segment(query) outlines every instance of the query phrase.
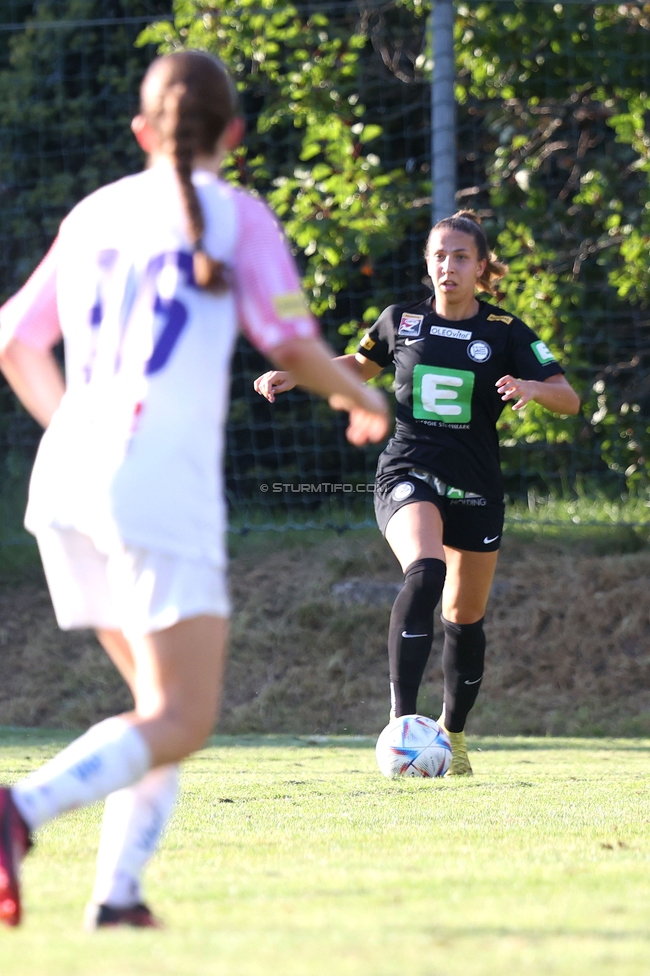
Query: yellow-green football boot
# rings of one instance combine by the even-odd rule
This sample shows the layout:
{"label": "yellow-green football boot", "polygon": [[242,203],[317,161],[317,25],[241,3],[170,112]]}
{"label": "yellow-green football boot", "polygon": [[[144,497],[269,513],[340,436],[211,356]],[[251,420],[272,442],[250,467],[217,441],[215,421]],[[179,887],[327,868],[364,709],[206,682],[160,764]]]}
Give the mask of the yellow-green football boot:
{"label": "yellow-green football boot", "polygon": [[444,708],[443,712],[438,720],[438,724],[444,729],[450,740],[452,751],[452,761],[445,775],[448,776],[473,776],[473,771],[468,756],[465,732],[463,731],[455,733],[447,731],[444,721]]}

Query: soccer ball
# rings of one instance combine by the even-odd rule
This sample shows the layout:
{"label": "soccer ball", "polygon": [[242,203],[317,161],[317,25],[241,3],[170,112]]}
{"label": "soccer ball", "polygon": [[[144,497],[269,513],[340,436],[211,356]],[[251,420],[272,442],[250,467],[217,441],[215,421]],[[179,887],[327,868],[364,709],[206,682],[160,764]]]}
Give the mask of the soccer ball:
{"label": "soccer ball", "polygon": [[406,715],[392,721],[381,733],[376,744],[376,758],[381,771],[388,779],[403,776],[431,778],[444,775],[449,767],[452,756],[450,740],[443,728],[432,719],[419,715]]}

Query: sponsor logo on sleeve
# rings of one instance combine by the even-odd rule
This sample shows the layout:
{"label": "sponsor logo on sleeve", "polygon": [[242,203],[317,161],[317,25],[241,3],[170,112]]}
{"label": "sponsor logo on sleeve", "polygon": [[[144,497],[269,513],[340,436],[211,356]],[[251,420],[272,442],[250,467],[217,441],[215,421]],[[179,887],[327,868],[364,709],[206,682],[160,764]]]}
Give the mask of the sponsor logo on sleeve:
{"label": "sponsor logo on sleeve", "polygon": [[455,501],[462,501],[473,504],[485,504],[485,499],[481,496],[479,494],[459,489],[452,486],[447,486],[445,494],[448,499]]}
{"label": "sponsor logo on sleeve", "polygon": [[465,424],[471,422],[472,410],[472,398],[475,376],[472,371],[427,366],[419,364],[414,367],[413,378],[413,415],[415,419],[426,420],[435,420],[442,423]]}
{"label": "sponsor logo on sleeve", "polygon": [[398,330],[398,335],[412,337],[420,335],[424,315],[405,313],[402,313]]}
{"label": "sponsor logo on sleeve", "polygon": [[475,340],[468,345],[467,352],[469,358],[478,363],[483,363],[490,359],[492,350],[489,344],[482,340]]}
{"label": "sponsor logo on sleeve", "polygon": [[540,364],[545,365],[552,362],[556,362],[554,355],[543,341],[539,340],[532,343],[531,347]]}
{"label": "sponsor logo on sleeve", "polygon": [[272,301],[274,310],[279,319],[285,321],[298,317],[302,317],[308,314],[308,307],[304,295],[299,292],[291,292],[273,296]]}
{"label": "sponsor logo on sleeve", "polygon": [[502,322],[506,324],[511,324],[513,320],[513,316],[501,315],[489,314],[487,317],[487,321],[497,321]]}
{"label": "sponsor logo on sleeve", "polygon": [[472,339],[472,332],[468,331],[445,327],[437,326],[432,326],[429,334],[445,338],[457,339],[466,341]]}
{"label": "sponsor logo on sleeve", "polygon": [[368,333],[366,333],[360,342],[360,347],[365,349],[369,351],[376,345],[375,341],[372,339]]}

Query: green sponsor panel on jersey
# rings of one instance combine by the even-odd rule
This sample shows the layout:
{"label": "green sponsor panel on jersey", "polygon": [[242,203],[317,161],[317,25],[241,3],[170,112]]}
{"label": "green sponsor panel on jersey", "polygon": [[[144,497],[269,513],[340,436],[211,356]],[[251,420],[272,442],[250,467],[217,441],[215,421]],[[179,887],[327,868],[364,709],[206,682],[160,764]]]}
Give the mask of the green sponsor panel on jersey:
{"label": "green sponsor panel on jersey", "polygon": [[413,374],[413,415],[415,419],[428,420],[436,420],[442,423],[464,424],[470,422],[472,413],[471,405],[475,376],[472,371],[429,366],[420,364],[415,366]]}
{"label": "green sponsor panel on jersey", "polygon": [[531,344],[531,347],[538,361],[543,365],[556,361],[554,355],[543,341],[539,340]]}

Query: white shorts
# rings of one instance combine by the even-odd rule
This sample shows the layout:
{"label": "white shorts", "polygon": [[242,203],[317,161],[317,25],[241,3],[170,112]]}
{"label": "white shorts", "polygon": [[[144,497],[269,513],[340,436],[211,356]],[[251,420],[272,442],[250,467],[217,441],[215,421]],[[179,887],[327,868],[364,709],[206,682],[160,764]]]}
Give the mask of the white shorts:
{"label": "white shorts", "polygon": [[168,628],[183,619],[206,614],[229,618],[230,612],[226,569],[206,562],[132,546],[125,546],[109,555],[99,552],[89,537],[71,529],[49,528],[38,533],[37,540],[58,625],[65,630],[83,628],[119,630],[128,636],[139,636]]}

